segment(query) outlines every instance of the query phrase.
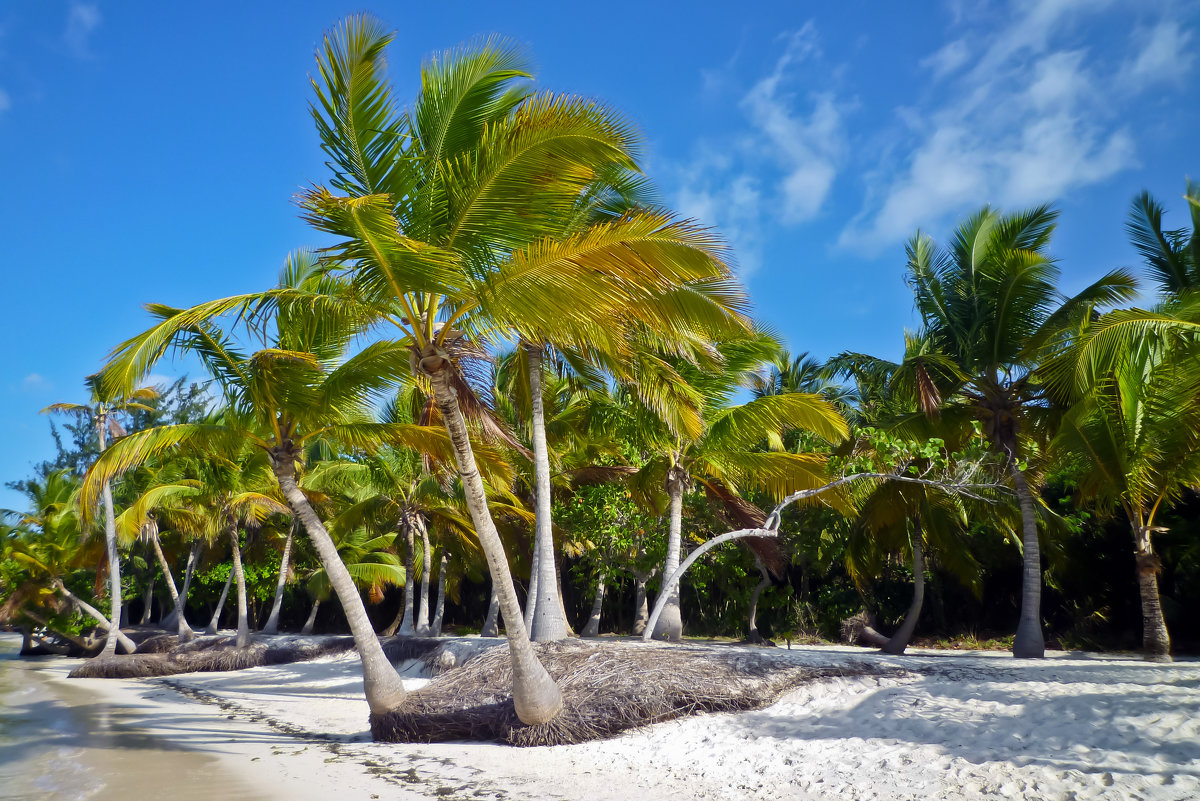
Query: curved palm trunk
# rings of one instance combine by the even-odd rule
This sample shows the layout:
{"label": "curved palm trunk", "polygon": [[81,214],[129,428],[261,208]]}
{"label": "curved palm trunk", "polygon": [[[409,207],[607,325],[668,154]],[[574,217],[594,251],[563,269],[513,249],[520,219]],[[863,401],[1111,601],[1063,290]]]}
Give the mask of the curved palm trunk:
{"label": "curved palm trunk", "polygon": [[558,588],[552,526],[550,469],[546,436],[543,391],[543,351],[540,346],[526,345],[531,395],[532,420],[531,433],[534,456],[536,519],[535,549],[537,554],[537,580],[536,587],[531,583],[532,600],[526,602],[534,605],[531,630],[531,636],[534,641],[543,642],[565,639],[568,635]]}
{"label": "curved palm trunk", "polygon": [[295,527],[295,521],[290,527],[283,551],[278,579],[272,608],[267,621],[262,630],[264,634],[278,634],[278,629],[283,597],[288,575],[290,555],[292,550]]}
{"label": "curved palm trunk", "polygon": [[535,534],[535,538],[532,548],[530,576],[527,587],[524,611],[524,620],[526,628],[531,630],[533,626],[534,615],[536,610],[539,579],[539,570],[540,564],[538,547]]}
{"label": "curved palm trunk", "polygon": [[171,599],[173,603],[177,634],[180,642],[186,642],[193,639],[194,635],[182,609],[182,598],[177,590],[167,561],[161,547],[161,543],[157,531],[151,530],[151,542],[157,560],[165,578]]}
{"label": "curved palm trunk", "polygon": [[424,521],[418,518],[421,538],[423,547],[423,559],[421,572],[420,593],[415,628],[418,636],[429,636],[429,591],[432,556],[430,542]]}
{"label": "curved palm trunk", "polygon": [[248,617],[248,606],[244,572],[241,557],[238,532],[236,527],[230,526],[229,533],[232,546],[232,571],[235,581],[237,600],[237,610],[238,620],[237,624],[236,647],[241,648],[248,646],[250,642],[250,633]]}
{"label": "curved palm trunk", "polygon": [[460,477],[463,482],[467,504],[496,589],[508,641],[514,678],[513,699],[518,718],[528,726],[552,720],[562,708],[562,697],[557,685],[535,655],[525,625],[503,545],[489,511],[484,486],[475,461],[466,424],[459,407],[456,392],[450,382],[452,366],[440,354],[430,353],[421,363],[435,362],[439,368],[430,373],[434,396],[453,444]]}
{"label": "curved palm trunk", "polygon": [[635,602],[633,626],[633,634],[639,636],[644,633],[649,617],[647,586],[648,579],[653,575],[653,571],[638,571],[633,573],[635,582]]}
{"label": "curved palm trunk", "polygon": [[336,546],[296,482],[293,453],[273,454],[273,470],[289,506],[307,531],[340,602],[352,632],[363,667],[365,696],[372,714],[382,714],[403,704],[406,698],[406,692],[399,676],[387,658],[373,629],[361,597],[348,571],[338,555]]}
{"label": "curved palm trunk", "polygon": [[918,522],[912,541],[914,584],[913,599],[901,625],[882,647],[883,652],[896,655],[903,654],[910,641],[921,612],[923,604],[925,576],[925,563],[921,530]]}
{"label": "curved palm trunk", "polygon": [[1020,620],[1014,640],[1013,655],[1019,658],[1042,658],[1045,654],[1044,640],[1040,620],[1040,600],[1041,582],[1040,555],[1033,496],[1015,456],[1016,449],[1009,449],[1009,465],[1018,499],[1022,517],[1023,566],[1022,599]]}
{"label": "curved palm trunk", "polygon": [[[102,490],[102,497],[105,510],[105,524],[106,554],[109,568],[111,603],[111,623],[102,655],[115,655],[122,616],[122,589],[120,571],[120,565],[115,526],[115,517],[110,482],[105,481]],[[101,414],[97,419],[99,446],[101,452],[105,451],[107,446],[107,415]]]}
{"label": "curved palm trunk", "polygon": [[[668,475],[667,486],[670,501],[668,546],[663,571],[664,583],[673,576],[680,564],[683,480],[678,467],[672,467]],[[664,586],[660,594],[668,592],[666,602],[654,626],[652,635],[653,639],[680,640],[682,633],[682,624],[680,606],[679,586],[677,582],[669,586]]]}
{"label": "curved palm trunk", "polygon": [[118,630],[113,634],[114,630],[111,625],[111,621],[107,618],[97,609],[71,593],[62,581],[55,581],[54,585],[57,590],[73,604],[83,612],[94,619],[98,625],[106,629],[109,633],[109,638],[126,650],[127,653],[134,653],[136,649],[136,644],[124,634]]}
{"label": "curved palm trunk", "polygon": [[598,576],[596,593],[592,609],[587,623],[582,633],[582,637],[596,637],[599,633],[599,626],[606,589],[605,579],[607,574],[602,570]]}
{"label": "curved palm trunk", "polygon": [[301,630],[301,635],[307,635],[311,634],[314,628],[317,615],[321,603],[319,599],[314,599],[309,615],[304,624]]}
{"label": "curved palm trunk", "polygon": [[487,615],[481,631],[481,637],[499,637],[499,632],[498,626],[499,618],[499,595],[494,582],[492,582]]}
{"label": "curved palm trunk", "polygon": [[758,630],[757,623],[757,607],[763,591],[772,583],[768,572],[760,559],[756,556],[756,565],[760,571],[761,579],[755,587],[750,600],[748,622],[748,641],[757,643],[764,641]]}
{"label": "curved palm trunk", "polygon": [[139,621],[139,625],[145,625],[150,622],[153,602],[153,586],[156,578],[152,575],[144,593],[143,604],[143,613]]}
{"label": "curved palm trunk", "polygon": [[448,558],[443,549],[439,565],[439,576],[435,609],[430,631],[431,636],[436,637],[441,636],[443,625],[446,582],[446,572],[448,564]]}
{"label": "curved palm trunk", "polygon": [[179,592],[179,603],[178,614],[174,609],[163,622],[164,629],[178,626],[178,616],[185,613],[190,588],[199,554],[200,546],[199,541],[194,541],[189,551],[188,559],[185,570],[185,576],[182,588]]}
{"label": "curved palm trunk", "polygon": [[219,620],[225,606],[233,578],[233,570],[231,568],[215,609],[209,623],[206,627],[204,633],[207,635],[214,635],[218,632]]}
{"label": "curved palm trunk", "polygon": [[1143,621],[1143,647],[1146,659],[1156,661],[1170,661],[1170,640],[1162,611],[1157,576],[1160,569],[1160,562],[1153,552],[1151,540],[1152,527],[1142,526],[1134,530],[1135,544],[1135,552]]}

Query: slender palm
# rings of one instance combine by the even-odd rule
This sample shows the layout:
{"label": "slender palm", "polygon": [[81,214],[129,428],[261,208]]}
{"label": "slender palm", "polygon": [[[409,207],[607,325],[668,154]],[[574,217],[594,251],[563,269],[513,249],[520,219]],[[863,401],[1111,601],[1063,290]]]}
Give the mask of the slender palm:
{"label": "slender palm", "polygon": [[[1023,469],[1029,444],[1045,417],[1045,402],[1034,370],[1047,349],[1075,318],[1096,304],[1113,302],[1130,297],[1136,288],[1133,278],[1123,271],[1113,271],[1070,299],[1057,291],[1058,270],[1046,251],[1055,225],[1056,211],[1042,207],[1005,216],[987,207],[961,223],[948,249],[938,249],[929,237],[918,233],[907,248],[909,278],[926,333],[937,352],[949,357],[964,377],[956,394],[979,422],[989,444],[1006,459],[1021,509],[1024,569],[1020,621],[1014,643],[1015,657],[1044,657],[1044,642],[1040,618],[1041,570],[1034,495]],[[947,405],[961,404],[956,398]]]}
{"label": "slender palm", "polygon": [[1189,202],[1191,229],[1163,229],[1164,207],[1148,192],[1142,192],[1132,202],[1126,227],[1132,243],[1142,257],[1149,277],[1156,283],[1164,297],[1177,296],[1187,291],[1200,288],[1200,184],[1188,180],[1185,197]]}

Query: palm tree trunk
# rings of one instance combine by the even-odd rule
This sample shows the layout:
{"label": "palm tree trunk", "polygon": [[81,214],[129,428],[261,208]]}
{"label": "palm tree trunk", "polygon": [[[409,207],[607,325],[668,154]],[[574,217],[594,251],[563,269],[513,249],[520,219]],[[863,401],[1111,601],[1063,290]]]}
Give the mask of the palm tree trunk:
{"label": "palm tree trunk", "polygon": [[652,575],[652,571],[637,571],[633,573],[635,582],[635,601],[633,627],[633,634],[639,636],[643,634],[649,618],[649,613],[647,589],[647,582]]}
{"label": "palm tree trunk", "polygon": [[758,630],[757,623],[757,607],[763,591],[772,583],[768,572],[760,559],[756,556],[755,561],[761,575],[761,579],[755,587],[750,600],[748,623],[748,641],[757,643],[763,640]]}
{"label": "palm tree trunk", "polygon": [[914,589],[912,601],[903,621],[897,630],[882,648],[885,653],[898,655],[903,654],[910,641],[923,606],[925,575],[925,563],[922,539],[922,533],[918,518],[912,540]]}
{"label": "palm tree trunk", "polygon": [[281,610],[284,591],[286,585],[289,567],[289,563],[296,523],[294,521],[290,527],[283,551],[278,579],[272,608],[267,621],[262,630],[264,634],[278,634],[279,620]]}
{"label": "palm tree trunk", "polygon": [[238,620],[237,624],[236,647],[241,648],[248,646],[250,642],[250,635],[246,586],[241,556],[237,526],[230,526],[229,533],[232,546],[232,571],[234,576],[237,596],[237,610]]}
{"label": "palm tree trunk", "polygon": [[1011,447],[1008,452],[1010,470],[1021,510],[1023,551],[1023,576],[1020,620],[1014,640],[1013,655],[1019,658],[1042,658],[1045,654],[1044,640],[1040,620],[1040,598],[1041,584],[1040,553],[1033,496],[1016,458],[1016,447]]}
{"label": "palm tree trunk", "polygon": [[151,576],[150,580],[147,584],[143,599],[143,613],[139,621],[139,625],[145,625],[149,623],[151,618],[153,599],[153,586],[155,582],[155,577]]}
{"label": "palm tree trunk", "polygon": [[541,642],[561,640],[567,638],[567,630],[558,591],[552,525],[550,469],[546,436],[543,389],[543,350],[541,346],[527,344],[528,365],[532,416],[531,434],[534,457],[536,517],[535,549],[537,554],[537,581],[536,588],[531,584],[535,599],[531,636],[534,641]]}
{"label": "palm tree trunk", "polygon": [[489,603],[487,615],[483,626],[481,630],[481,637],[499,637],[498,625],[499,613],[499,595],[494,582],[492,582],[491,587]]}
{"label": "palm tree trunk", "polygon": [[443,547],[439,565],[439,574],[436,603],[430,634],[434,637],[441,636],[443,625],[446,582],[446,572],[448,565],[448,557]]}
{"label": "palm tree trunk", "polygon": [[532,629],[534,617],[536,610],[539,579],[539,554],[535,535],[535,540],[532,546],[531,555],[530,577],[527,587],[524,611],[524,622],[527,629]]}
{"label": "palm tree trunk", "polygon": [[429,537],[424,521],[418,518],[423,549],[422,553],[423,557],[421,570],[420,593],[415,628],[418,636],[429,636],[429,591],[432,555]]}
{"label": "palm tree trunk", "polygon": [[163,553],[156,525],[155,530],[151,530],[151,543],[157,560],[165,578],[171,599],[173,603],[177,634],[180,642],[187,642],[195,636],[186,620],[182,607],[181,598],[177,590],[168,564]]}
{"label": "palm tree trunk", "polygon": [[[451,379],[451,370],[455,369],[442,354],[429,351],[421,361],[423,367],[430,362],[439,366],[430,375],[435,398],[454,447],[459,473],[463,483],[467,505],[497,593],[506,631],[513,671],[513,698],[517,717],[527,725],[544,723],[554,718],[562,708],[562,697],[557,685],[535,655],[530,642],[504,549],[487,505],[485,489],[476,464],[467,429]],[[549,565],[553,568],[552,554]]]}
{"label": "palm tree trunk", "polygon": [[199,554],[200,544],[198,540],[193,542],[189,551],[188,559],[185,570],[185,577],[182,588],[179,593],[179,605],[178,614],[173,610],[163,622],[164,628],[176,627],[178,623],[178,615],[185,614],[190,585],[194,574],[194,570]]}
{"label": "palm tree trunk", "polygon": [[319,599],[314,599],[309,615],[304,624],[301,630],[301,635],[308,635],[312,633],[319,608],[321,603]]}
{"label": "palm tree trunk", "polygon": [[233,577],[233,572],[231,568],[215,609],[209,623],[204,632],[207,635],[215,635],[218,630],[220,616],[226,603],[231,584]]}
{"label": "palm tree trunk", "polygon": [[[681,469],[674,465],[668,474],[667,487],[670,503],[668,544],[663,574],[664,582],[673,575],[680,563],[682,506],[684,483]],[[654,627],[653,638],[677,641],[681,639],[682,631],[679,588],[678,584],[667,589],[669,596],[661,614]]]}
{"label": "palm tree trunk", "polygon": [[106,629],[109,633],[109,637],[119,644],[129,653],[134,653],[136,649],[136,644],[118,629],[113,636],[114,630],[109,619],[94,607],[76,596],[59,580],[54,583],[55,588],[72,603],[83,612],[94,619],[98,625]]}
{"label": "palm tree trunk", "polygon": [[600,620],[606,589],[605,579],[607,574],[602,570],[598,576],[596,593],[593,606],[587,623],[582,633],[582,637],[598,637]]}
{"label": "palm tree trunk", "polygon": [[[109,569],[111,601],[111,625],[102,655],[115,655],[121,620],[122,590],[119,555],[116,536],[115,519],[110,482],[105,481],[102,490],[102,497],[105,510],[105,523],[106,553]],[[104,452],[107,447],[107,414],[100,414],[97,418],[98,439],[100,452]]]}
{"label": "palm tree trunk", "polygon": [[1169,636],[1162,611],[1157,576],[1160,569],[1160,561],[1153,552],[1151,540],[1151,527],[1145,526],[1135,530],[1135,552],[1143,621],[1143,647],[1146,659],[1154,661],[1171,661]]}
{"label": "palm tree trunk", "polygon": [[348,571],[338,555],[336,546],[296,482],[294,454],[289,453],[273,455],[273,469],[289,506],[305,528],[329,578],[331,586],[337,594],[352,632],[363,667],[365,695],[372,715],[382,714],[403,704],[406,698],[406,692],[399,676],[387,658],[373,629],[361,597]]}
{"label": "palm tree trunk", "polygon": [[406,543],[404,601],[401,613],[398,633],[402,636],[411,636],[415,633],[414,616],[414,585],[415,555],[415,543],[412,523],[406,511],[402,520]]}

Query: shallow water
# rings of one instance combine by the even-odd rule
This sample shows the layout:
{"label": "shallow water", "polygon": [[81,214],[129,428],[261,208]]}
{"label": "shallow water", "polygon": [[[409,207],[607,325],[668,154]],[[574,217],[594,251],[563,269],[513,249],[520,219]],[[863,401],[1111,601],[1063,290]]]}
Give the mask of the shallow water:
{"label": "shallow water", "polygon": [[145,710],[135,710],[107,701],[59,678],[63,674],[47,669],[64,661],[58,657],[18,658],[20,636],[0,635],[0,800],[73,801],[77,799],[127,801],[164,795],[175,801],[207,801],[211,799],[246,799],[252,801],[265,798],[221,767],[215,757],[184,748],[146,729]]}

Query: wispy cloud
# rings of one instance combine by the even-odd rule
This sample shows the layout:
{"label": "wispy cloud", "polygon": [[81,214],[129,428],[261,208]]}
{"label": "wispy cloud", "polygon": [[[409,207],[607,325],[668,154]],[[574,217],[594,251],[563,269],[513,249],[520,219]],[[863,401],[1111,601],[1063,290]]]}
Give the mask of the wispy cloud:
{"label": "wispy cloud", "polygon": [[1195,57],[1190,47],[1192,35],[1173,20],[1164,20],[1151,29],[1140,32],[1138,37],[1142,43],[1140,51],[1127,62],[1120,75],[1122,82],[1131,89],[1140,89],[1156,83],[1179,83],[1185,80],[1194,65]]}
{"label": "wispy cloud", "polygon": [[[842,246],[871,253],[911,235],[918,227],[931,228],[983,202],[1009,206],[1053,201],[1073,190],[1090,185],[1138,164],[1134,136],[1124,121],[1123,111],[1151,82],[1165,80],[1169,70],[1157,55],[1161,52],[1179,53],[1191,35],[1172,24],[1154,29],[1124,66],[1114,69],[1111,54],[1064,46],[1062,33],[1109,4],[1103,0],[1020,0],[1010,24],[989,32],[982,23],[968,37],[979,46],[973,61],[959,46],[967,37],[960,36],[925,59],[921,64],[948,81],[934,100],[898,111],[897,147],[870,174],[873,191],[838,240]],[[1187,71],[1191,62],[1175,58],[1170,68]],[[1127,76],[1140,76],[1136,85]]]}
{"label": "wispy cloud", "polygon": [[37,372],[26,375],[20,382],[20,391],[27,393],[37,393],[49,391],[53,388],[52,384],[47,378]]}
{"label": "wispy cloud", "polygon": [[102,15],[97,5],[83,2],[72,2],[69,7],[65,30],[63,36],[63,42],[71,53],[78,58],[91,58],[90,41],[93,31],[102,23]]}

